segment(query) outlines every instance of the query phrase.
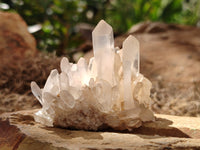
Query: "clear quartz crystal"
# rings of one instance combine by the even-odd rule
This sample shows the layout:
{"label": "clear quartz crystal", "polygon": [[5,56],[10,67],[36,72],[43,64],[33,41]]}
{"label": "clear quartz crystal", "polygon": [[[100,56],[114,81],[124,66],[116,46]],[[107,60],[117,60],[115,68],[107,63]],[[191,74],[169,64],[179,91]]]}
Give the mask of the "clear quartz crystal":
{"label": "clear quartz crystal", "polygon": [[124,107],[127,109],[133,108],[134,107],[134,103],[132,91],[132,81],[131,83],[132,78],[136,78],[139,72],[139,56],[138,58],[139,52],[139,43],[137,39],[130,35],[123,43],[123,67],[124,85],[124,89],[127,89],[125,90],[124,91]]}
{"label": "clear quartz crystal", "polygon": [[149,110],[149,106],[151,103],[150,94],[151,82],[139,73],[139,42],[135,37],[130,36],[123,42],[123,46],[121,50],[114,48],[114,40],[112,27],[104,21],[101,20],[92,33],[93,43],[94,57],[90,59],[89,64],[86,64],[85,58],[80,58],[77,64],[70,63],[66,57],[61,60],[61,74],[56,69],[52,70],[43,89],[40,89],[38,85],[34,82],[31,83],[31,90],[34,95],[42,105],[42,109],[37,112],[34,117],[35,121],[39,122],[48,126],[56,126],[67,127],[86,130],[96,130],[105,126],[120,130],[131,130],[142,125],[142,122],[154,120],[154,114]]}
{"label": "clear quartz crystal", "polygon": [[94,56],[97,67],[97,75],[99,79],[101,79],[105,80],[111,84],[112,85],[114,81],[113,77],[114,63],[114,40],[112,27],[103,20],[101,20],[97,25],[93,31],[92,34],[93,46]]}

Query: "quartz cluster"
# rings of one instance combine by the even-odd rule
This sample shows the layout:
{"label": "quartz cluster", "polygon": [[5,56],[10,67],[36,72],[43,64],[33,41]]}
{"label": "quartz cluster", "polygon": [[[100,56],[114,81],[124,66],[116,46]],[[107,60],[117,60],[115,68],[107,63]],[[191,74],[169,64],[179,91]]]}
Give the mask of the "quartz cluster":
{"label": "quartz cluster", "polygon": [[56,69],[52,70],[43,89],[40,89],[36,83],[32,81],[31,86],[32,92],[42,105],[42,109],[35,114],[35,121],[43,124],[47,126],[57,126],[75,129],[92,130],[104,129],[109,127],[118,130],[131,130],[142,125],[142,122],[155,120],[152,112],[149,108],[151,101],[150,96],[151,82],[139,73],[139,42],[135,37],[129,36],[123,43],[122,49],[114,48],[113,28],[102,19],[95,28],[92,34],[94,57],[90,59],[89,64],[87,64],[84,58],[80,58],[77,64],[70,63],[66,57],[61,60],[61,74]]}

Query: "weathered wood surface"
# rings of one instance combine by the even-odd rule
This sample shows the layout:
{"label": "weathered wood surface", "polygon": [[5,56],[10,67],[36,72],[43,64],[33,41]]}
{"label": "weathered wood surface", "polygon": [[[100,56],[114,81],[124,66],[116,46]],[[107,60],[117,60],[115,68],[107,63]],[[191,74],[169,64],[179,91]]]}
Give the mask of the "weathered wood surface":
{"label": "weathered wood surface", "polygon": [[24,150],[48,149],[52,150],[79,149],[183,149],[200,149],[200,118],[190,117],[183,117],[164,115],[156,115],[156,121],[154,122],[145,123],[142,127],[136,129],[131,133],[127,131],[122,132],[112,131],[104,131],[96,132],[80,131],[70,130],[58,128],[49,128],[35,122],[33,118],[33,115],[36,110],[32,110],[28,111],[23,111],[12,113],[2,114],[0,117],[0,149],[7,150],[11,149]]}

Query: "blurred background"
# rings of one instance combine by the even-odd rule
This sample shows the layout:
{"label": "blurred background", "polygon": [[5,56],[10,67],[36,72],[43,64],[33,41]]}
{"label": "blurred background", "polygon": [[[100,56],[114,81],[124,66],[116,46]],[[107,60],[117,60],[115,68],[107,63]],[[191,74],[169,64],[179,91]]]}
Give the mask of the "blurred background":
{"label": "blurred background", "polygon": [[187,25],[200,26],[200,0],[41,0],[0,0],[0,10],[3,11],[15,12],[21,15],[28,25],[29,27],[29,31],[33,34],[37,41],[37,46],[40,51],[53,52],[55,50],[57,55],[68,54],[70,58],[71,56],[78,46],[84,43],[84,38],[80,35],[79,28],[83,27],[87,28],[97,24],[99,20],[104,19],[112,26],[116,35],[122,34],[128,31],[136,23],[144,21],[161,21],[167,23],[182,24]]}
{"label": "blurred background", "polygon": [[98,22],[102,19],[106,20],[113,28],[115,36],[115,46],[121,47],[122,43],[128,35],[132,34],[139,40],[141,49],[141,73],[149,79],[152,83],[152,88],[151,92],[152,104],[151,109],[156,113],[187,116],[200,116],[200,0],[0,0],[0,101],[0,113],[26,109],[41,108],[40,104],[33,96],[30,90],[30,82],[35,80],[42,89],[49,74],[52,69],[59,69],[60,60],[63,56],[68,57],[70,61],[75,62],[82,56],[88,61],[92,54],[92,44],[91,33]]}

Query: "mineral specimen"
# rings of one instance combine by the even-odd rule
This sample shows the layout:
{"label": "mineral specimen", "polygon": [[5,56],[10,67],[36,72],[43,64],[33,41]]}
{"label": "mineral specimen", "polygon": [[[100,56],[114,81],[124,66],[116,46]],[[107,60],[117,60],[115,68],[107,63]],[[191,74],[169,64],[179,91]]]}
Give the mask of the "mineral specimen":
{"label": "mineral specimen", "polygon": [[59,126],[68,128],[90,130],[104,129],[108,127],[118,130],[131,130],[142,125],[142,122],[154,120],[154,116],[149,107],[151,103],[150,94],[151,82],[139,73],[139,42],[135,37],[129,36],[123,43],[122,49],[114,48],[114,40],[112,27],[102,20],[101,20],[92,33],[94,56],[87,65],[84,58],[80,58],[77,64],[70,63],[66,57],[61,60],[61,74],[56,69],[52,70],[42,91],[35,82],[30,83],[32,92],[42,105],[42,109],[35,114],[35,121],[43,124],[47,126]]}

